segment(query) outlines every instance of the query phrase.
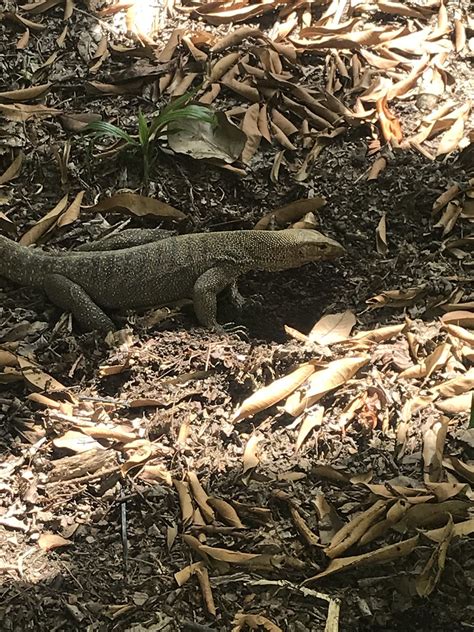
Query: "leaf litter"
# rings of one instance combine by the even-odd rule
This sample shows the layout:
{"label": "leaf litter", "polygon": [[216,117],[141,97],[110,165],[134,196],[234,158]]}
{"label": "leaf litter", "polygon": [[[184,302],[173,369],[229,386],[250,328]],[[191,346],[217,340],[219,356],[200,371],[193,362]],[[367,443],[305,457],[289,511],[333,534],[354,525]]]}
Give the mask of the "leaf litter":
{"label": "leaf litter", "polygon": [[[473,385],[472,293],[460,279],[471,258],[472,181],[445,162],[448,175],[440,174],[435,161],[468,147],[471,105],[453,81],[453,66],[468,50],[473,28],[462,11],[455,19],[441,2],[422,6],[390,2],[364,4],[322,3],[311,10],[302,3],[197,2],[182,8],[169,2],[170,24],[157,35],[123,37],[119,20],[134,17],[125,3],[95,17],[95,6],[46,1],[24,6],[13,18],[3,14],[0,27],[20,56],[31,49],[31,34],[48,39],[47,57],[34,63],[32,81],[13,81],[1,87],[0,107],[12,145],[2,142],[2,188],[15,202],[8,210],[28,245],[86,236],[96,236],[123,222],[182,221],[189,217],[202,229],[208,224],[268,228],[303,221],[309,211],[325,228],[338,226],[332,215],[338,187],[355,191],[344,199],[343,230],[361,260],[366,253],[350,216],[361,202],[353,173],[378,204],[366,207],[372,245],[382,258],[405,257],[411,262],[402,274],[375,280],[364,294],[358,289],[370,272],[354,264],[350,290],[318,319],[313,311],[295,323],[285,317],[300,295],[268,283],[283,304],[273,311],[296,340],[255,345],[206,333],[159,331],[156,339],[125,337],[126,345],[99,349],[91,338],[74,338],[66,321],[59,321],[51,338],[45,331],[50,315],[24,302],[17,312],[8,296],[1,344],[5,455],[0,465],[2,569],[11,606],[24,628],[32,611],[39,611],[38,630],[92,620],[128,628],[148,620],[174,631],[178,620],[230,629],[317,629],[355,629],[374,617],[382,625],[427,611],[422,596],[444,626],[462,621],[471,569],[463,564],[472,532],[472,465],[468,452]],[[203,187],[209,164],[193,179],[186,168],[172,172],[164,160],[156,183],[133,187],[133,167],[116,163],[111,152],[98,168],[111,187],[98,184],[78,132],[98,110],[104,120],[133,122],[137,94],[152,106],[193,86],[201,86],[196,98],[227,116],[239,141],[222,160],[237,165],[241,183],[215,179]],[[421,213],[410,219],[382,193],[414,150],[433,163],[423,194],[433,206],[433,221]],[[47,149],[52,137],[66,138],[56,125],[59,118],[72,135],[72,154],[65,155],[60,173]],[[400,238],[408,220],[428,265],[421,276],[406,271],[421,264]],[[49,598],[48,576],[55,573],[66,586],[66,598],[54,613],[43,609]],[[50,176],[43,181],[34,173],[23,123],[35,130],[38,168]],[[437,588],[455,590],[462,605],[439,604]],[[275,157],[271,181],[286,191],[279,196],[259,182]],[[374,150],[359,161],[357,135],[362,132]],[[427,280],[439,272],[452,287],[432,288]],[[58,52],[64,45],[71,57],[62,76]],[[74,39],[80,21],[87,46],[79,47]],[[362,297],[380,309],[364,314]],[[418,319],[432,313],[435,298],[436,317],[425,323]],[[30,582],[19,601],[18,582]],[[127,60],[127,73],[120,74],[118,59]],[[249,286],[263,288],[258,274]],[[80,68],[89,83],[74,78]],[[427,231],[435,248],[422,239]]]}

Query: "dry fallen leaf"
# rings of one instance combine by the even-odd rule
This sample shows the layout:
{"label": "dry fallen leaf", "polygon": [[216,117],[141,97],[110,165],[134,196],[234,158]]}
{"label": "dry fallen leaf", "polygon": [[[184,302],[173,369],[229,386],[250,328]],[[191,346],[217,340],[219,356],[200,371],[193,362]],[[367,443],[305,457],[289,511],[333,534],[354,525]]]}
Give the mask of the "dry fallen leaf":
{"label": "dry fallen leaf", "polygon": [[171,218],[177,220],[186,219],[186,215],[177,209],[161,201],[154,198],[147,197],[132,193],[120,193],[104,199],[95,206],[94,209],[100,211],[126,210],[140,217],[148,215],[164,218]]}
{"label": "dry fallen leaf", "polygon": [[233,418],[234,423],[254,415],[274,405],[287,397],[306,381],[315,372],[315,364],[310,362],[302,365],[289,374],[273,382],[269,385],[257,391],[243,402],[236,412]]}
{"label": "dry fallen leaf", "polygon": [[260,460],[257,451],[258,442],[262,441],[263,437],[256,434],[252,434],[247,442],[244,450],[243,459],[243,474],[244,474],[251,469],[255,468],[259,464]]}
{"label": "dry fallen leaf", "polygon": [[294,416],[299,416],[306,409],[318,402],[326,393],[339,387],[350,379],[364,366],[369,362],[369,358],[364,356],[356,356],[333,361],[328,364],[325,368],[318,370],[309,377],[307,390],[294,400],[288,399],[285,405],[285,411]]}
{"label": "dry fallen leaf", "polygon": [[58,534],[50,533],[44,533],[39,536],[38,543],[39,548],[45,551],[49,551],[61,547],[68,546],[74,543],[72,541],[64,538]]}
{"label": "dry fallen leaf", "polygon": [[0,185],[4,185],[17,177],[20,173],[21,168],[24,156],[23,152],[20,151],[16,157],[10,165],[3,174],[0,174]]}
{"label": "dry fallen leaf", "polygon": [[347,339],[356,323],[356,317],[352,311],[346,310],[345,312],[323,316],[313,327],[308,335],[309,340],[317,343],[321,345],[330,345]]}

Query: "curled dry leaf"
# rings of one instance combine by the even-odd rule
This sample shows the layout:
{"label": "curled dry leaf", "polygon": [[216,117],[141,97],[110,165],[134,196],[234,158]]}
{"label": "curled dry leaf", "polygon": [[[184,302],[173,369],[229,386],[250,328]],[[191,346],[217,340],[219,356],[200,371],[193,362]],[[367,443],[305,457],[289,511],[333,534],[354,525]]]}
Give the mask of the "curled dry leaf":
{"label": "curled dry leaf", "polygon": [[418,287],[414,287],[401,290],[387,290],[376,296],[370,298],[366,301],[370,309],[377,309],[388,306],[393,307],[407,307],[413,305],[419,297],[425,290],[425,286]]}
{"label": "curled dry leaf", "polygon": [[460,395],[441,400],[436,400],[435,403],[436,408],[444,413],[454,415],[463,413],[467,413],[471,410],[472,400],[472,392],[467,392]]}
{"label": "curled dry leaf", "polygon": [[386,231],[386,215],[385,212],[382,216],[376,229],[376,247],[378,253],[384,256],[387,254],[388,248],[387,238]]}
{"label": "curled dry leaf", "polygon": [[184,585],[197,571],[197,570],[201,568],[205,568],[204,562],[200,561],[187,566],[174,574],[175,581],[180,587]]}
{"label": "curled dry leaf", "polygon": [[356,356],[333,361],[328,364],[326,368],[318,370],[310,376],[307,391],[292,401],[288,400],[285,406],[285,411],[294,416],[299,416],[306,409],[318,402],[326,393],[339,387],[345,383],[350,379],[364,366],[369,362],[369,358],[365,356]]}
{"label": "curled dry leaf", "polygon": [[33,390],[43,392],[56,392],[65,390],[67,388],[54,378],[44,372],[42,368],[36,364],[22,356],[17,356],[18,362],[24,379]]}
{"label": "curled dry leaf", "polygon": [[202,486],[195,472],[190,471],[187,475],[193,496],[200,509],[203,516],[206,522],[212,522],[215,517],[212,507],[209,503],[209,497]]}
{"label": "curled dry leaf", "polygon": [[20,173],[21,168],[24,156],[23,152],[20,151],[16,157],[10,165],[5,171],[4,173],[0,175],[0,185],[4,185],[17,177]]}
{"label": "curled dry leaf", "polygon": [[232,628],[231,632],[240,632],[243,630],[248,628],[254,630],[261,628],[267,632],[283,632],[283,630],[269,619],[263,615],[238,613],[237,612],[232,623],[234,627]]}
{"label": "curled dry leaf", "polygon": [[327,556],[332,559],[340,556],[361,538],[368,530],[386,511],[386,502],[383,500],[378,500],[367,510],[359,514],[337,532],[332,539],[330,545],[324,550]]}
{"label": "curled dry leaf", "polygon": [[474,389],[474,368],[471,368],[463,375],[444,382],[435,386],[430,389],[431,393],[440,395],[447,398],[463,394]]}
{"label": "curled dry leaf", "polygon": [[186,214],[171,206],[166,203],[156,199],[132,193],[119,193],[109,198],[105,198],[94,207],[94,210],[102,211],[126,210],[138,216],[152,215],[158,217],[179,220],[186,218]]}
{"label": "curled dry leaf", "polygon": [[379,156],[374,162],[371,167],[367,176],[367,181],[372,181],[376,180],[382,171],[384,171],[387,165],[387,161],[385,157]]}
{"label": "curled dry leaf", "polygon": [[255,468],[259,464],[260,460],[257,453],[257,447],[259,442],[262,441],[263,437],[256,434],[252,434],[247,442],[244,450],[243,459],[243,472],[244,474],[251,469]]}
{"label": "curled dry leaf", "polygon": [[59,449],[64,449],[72,452],[78,454],[94,449],[104,450],[104,447],[94,439],[78,431],[69,430],[61,436],[54,439],[52,444]]}
{"label": "curled dry leaf", "polygon": [[123,450],[127,456],[127,460],[121,465],[121,474],[124,476],[132,469],[138,466],[144,465],[147,460],[152,456],[152,447],[150,442],[145,439],[139,439],[123,445]]}
{"label": "curled dry leaf", "polygon": [[52,84],[48,83],[28,88],[4,92],[0,92],[0,101],[15,102],[15,103],[20,102],[26,101],[33,100],[42,96],[48,92]]}
{"label": "curled dry leaf", "polygon": [[428,597],[433,591],[438,583],[445,566],[447,551],[454,533],[453,522],[452,516],[449,516],[448,521],[441,534],[439,543],[428,560],[425,566],[416,580],[416,588],[417,592],[420,597]]}
{"label": "curled dry leaf", "polygon": [[441,482],[443,477],[442,465],[444,448],[449,420],[443,417],[440,421],[436,421],[429,426],[425,431],[423,437],[423,452],[424,474],[424,480],[428,482]]}
{"label": "curled dry leaf", "polygon": [[231,526],[240,529],[245,528],[238,515],[234,508],[230,504],[225,501],[221,499],[213,498],[208,498],[208,505],[217,512],[217,514],[221,517],[222,521]]}
{"label": "curled dry leaf", "polygon": [[444,325],[457,325],[466,327],[470,328],[474,328],[474,312],[464,310],[456,311],[458,310],[446,313],[440,318]]}
{"label": "curled dry leaf", "polygon": [[269,385],[257,391],[243,402],[234,415],[233,422],[235,423],[241,420],[252,416],[274,405],[289,396],[311,376],[315,370],[315,364],[311,362],[302,365],[289,374],[273,382]]}
{"label": "curled dry leaf", "polygon": [[356,322],[356,317],[352,311],[346,310],[345,312],[323,316],[313,327],[308,335],[309,340],[317,343],[321,345],[329,345],[346,340],[350,334]]}
{"label": "curled dry leaf", "polygon": [[68,197],[66,194],[51,211],[42,218],[29,230],[21,237],[19,243],[24,246],[28,246],[33,244],[55,224],[67,207],[68,203]]}
{"label": "curled dry leaf", "polygon": [[216,609],[211,586],[208,573],[207,568],[201,566],[196,569],[195,572],[198,579],[201,591],[207,611],[213,616],[217,615],[216,614]]}
{"label": "curled dry leaf", "polygon": [[403,332],[407,325],[403,324],[404,325],[391,325],[368,331],[362,331],[357,333],[352,339],[354,341],[368,341],[377,343],[386,341],[394,337]]}
{"label": "curled dry leaf", "polygon": [[437,223],[433,225],[433,228],[443,228],[442,235],[444,236],[450,233],[453,229],[463,209],[463,208],[458,200],[455,200],[448,203],[442,215]]}
{"label": "curled dry leaf", "polygon": [[454,471],[459,477],[466,481],[470,484],[474,484],[474,465],[465,463],[456,457],[450,456],[443,461],[443,465],[449,469]]}
{"label": "curled dry leaf", "polygon": [[65,546],[68,546],[74,543],[72,541],[65,538],[58,534],[46,532],[46,533],[41,534],[38,540],[38,545],[41,550],[48,551]]}
{"label": "curled dry leaf", "polygon": [[460,117],[454,122],[452,126],[442,137],[436,152],[437,157],[441,155],[448,154],[456,150],[459,146],[459,144],[464,135],[465,122],[464,118]]}
{"label": "curled dry leaf", "polygon": [[245,164],[249,164],[252,158],[258,149],[262,136],[258,126],[258,120],[260,109],[260,105],[256,103],[247,108],[242,124],[242,130],[245,134],[247,138],[245,146],[242,152],[242,161]]}
{"label": "curled dry leaf", "polygon": [[329,565],[325,570],[318,574],[305,580],[303,585],[344,570],[361,566],[390,562],[408,555],[414,550],[418,542],[419,536],[415,536],[406,540],[380,548],[365,554],[337,559],[332,560]]}
{"label": "curled dry leaf", "polygon": [[298,436],[296,441],[295,450],[298,451],[305,440],[312,430],[321,426],[324,414],[324,407],[320,406],[314,411],[305,415],[299,431]]}
{"label": "curled dry leaf", "polygon": [[187,483],[174,479],[173,484],[178,494],[180,505],[181,510],[183,527],[188,526],[192,522],[194,515],[194,510],[191,497]]}
{"label": "curled dry leaf", "polygon": [[399,379],[407,379],[429,377],[437,370],[445,366],[451,356],[452,349],[450,344],[446,343],[443,343],[436,348],[433,352],[420,363],[403,371],[399,375]]}
{"label": "curled dry leaf", "polygon": [[258,221],[254,228],[261,230],[268,228],[272,221],[281,226],[300,220],[307,212],[314,212],[321,208],[325,205],[326,201],[323,197],[319,196],[314,196],[316,197],[297,200],[277,209],[266,215]]}
{"label": "curled dry leaf", "polygon": [[171,486],[172,484],[172,480],[171,473],[164,468],[163,466],[159,465],[154,465],[146,464],[141,470],[138,477],[143,480],[162,483]]}

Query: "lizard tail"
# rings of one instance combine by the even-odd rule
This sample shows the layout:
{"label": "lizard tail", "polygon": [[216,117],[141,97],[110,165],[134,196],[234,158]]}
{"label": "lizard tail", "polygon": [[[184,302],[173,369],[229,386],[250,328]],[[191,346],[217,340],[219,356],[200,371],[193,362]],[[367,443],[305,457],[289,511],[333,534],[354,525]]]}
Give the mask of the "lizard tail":
{"label": "lizard tail", "polygon": [[4,277],[9,280],[20,284],[35,287],[42,287],[45,274],[49,271],[48,266],[44,264],[44,260],[49,258],[46,255],[23,246],[5,237],[0,235],[0,276]]}

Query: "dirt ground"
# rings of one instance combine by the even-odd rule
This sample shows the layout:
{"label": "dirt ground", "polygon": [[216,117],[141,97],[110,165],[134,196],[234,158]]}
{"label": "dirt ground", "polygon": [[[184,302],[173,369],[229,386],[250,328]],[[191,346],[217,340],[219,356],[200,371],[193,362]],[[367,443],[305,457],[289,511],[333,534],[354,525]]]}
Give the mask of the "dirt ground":
{"label": "dirt ground", "polygon": [[[262,145],[243,175],[168,151],[159,153],[151,181],[143,186],[139,162],[122,153],[100,158],[86,136],[67,132],[56,117],[14,121],[2,112],[0,132],[0,172],[5,172],[20,148],[25,155],[19,175],[0,188],[2,234],[22,236],[67,194],[84,193],[80,218],[42,237],[45,249],[67,249],[81,244],[128,219],[127,228],[158,226],[181,233],[252,228],[265,214],[294,201],[322,195],[327,203],[317,211],[318,230],[340,241],[348,251],[345,258],[278,273],[252,272],[238,284],[248,301],[237,315],[224,293],[219,306],[219,321],[243,324],[241,333],[218,334],[199,327],[189,306],[145,328],[142,317],[131,316],[114,339],[79,332],[42,294],[1,280],[0,293],[0,418],[0,628],[9,631],[223,631],[254,629],[295,632],[460,631],[474,629],[472,527],[459,538],[448,529],[472,521],[473,436],[468,410],[445,413],[429,396],[433,387],[473,370],[472,337],[459,347],[440,318],[456,309],[473,311],[472,217],[463,213],[448,234],[433,226],[440,218],[431,211],[436,199],[456,183],[462,193],[472,187],[473,163],[465,149],[434,160],[410,148],[385,148],[386,168],[371,182],[365,177],[375,158],[368,150],[374,141],[374,125],[350,127],[320,152],[307,180],[296,182],[292,165],[305,158],[300,145],[274,183],[270,177],[278,146]],[[154,106],[146,96],[107,96],[90,93],[86,84],[92,79],[110,83],[128,64],[110,55],[95,76],[84,62],[85,33],[97,35],[103,21],[91,16],[91,6],[79,3],[69,19],[69,34],[59,56],[45,66],[65,25],[62,3],[43,14],[21,14],[48,27],[34,31],[26,48],[17,48],[20,31],[5,18],[0,23],[0,92],[53,82],[44,103],[67,112],[93,113],[133,126],[139,107],[149,114]],[[327,363],[354,355],[367,357],[360,370],[298,417],[287,413],[282,401],[234,423],[235,410],[253,393],[308,361]],[[355,544],[331,562],[327,546],[340,527],[380,502],[409,504],[413,507],[449,503],[434,516],[392,522],[366,545]],[[394,336],[357,348],[303,340],[323,314],[355,313],[355,333],[405,324]],[[173,222],[119,212],[99,213],[93,207],[99,198],[126,189],[161,200],[186,213],[185,221]],[[472,51],[449,62],[457,83],[451,96],[463,104],[474,84]],[[452,353],[430,373],[403,380],[399,374],[422,360],[448,343]],[[421,114],[413,98],[392,105],[407,137]],[[323,56],[304,53],[316,87],[324,78]],[[434,438],[437,474],[428,473],[429,435],[446,427],[446,439]],[[366,559],[305,583],[344,557],[361,555]],[[191,477],[196,475],[209,498],[213,516],[206,519]],[[323,405],[325,418],[302,437],[300,425]],[[374,557],[367,554],[413,539],[408,551]],[[175,574],[196,562],[205,562],[181,584]],[[163,40],[189,17],[177,16],[164,26]],[[376,235],[382,217],[386,218],[386,249],[379,247]],[[227,92],[213,106],[226,109],[240,102]],[[58,156],[70,142],[63,182]],[[392,298],[384,292],[417,289],[413,296]],[[221,550],[257,555],[255,559],[233,558]],[[37,364],[39,372],[18,363],[18,356]],[[363,403],[349,416],[348,409],[358,397]],[[83,430],[108,427],[101,436]],[[447,530],[430,538],[427,529]],[[5,11],[18,11],[14,2]]]}

